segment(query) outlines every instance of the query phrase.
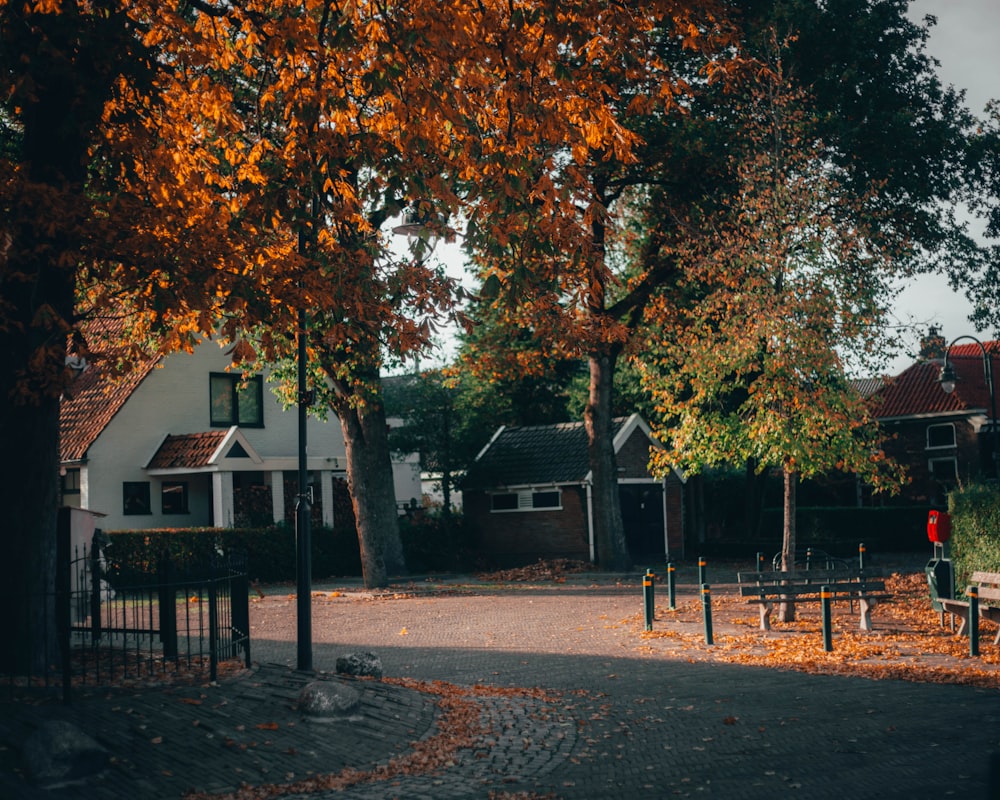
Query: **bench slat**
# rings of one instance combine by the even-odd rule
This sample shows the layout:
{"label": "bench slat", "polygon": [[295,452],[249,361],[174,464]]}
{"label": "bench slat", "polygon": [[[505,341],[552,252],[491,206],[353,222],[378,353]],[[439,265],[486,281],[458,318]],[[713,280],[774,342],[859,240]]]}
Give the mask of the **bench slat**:
{"label": "bench slat", "polygon": [[[818,599],[823,587],[819,586],[788,585],[784,586],[740,587],[740,596],[746,598],[792,596],[804,598],[813,597]],[[841,585],[826,585],[830,593],[837,599],[847,599],[871,596],[875,593],[882,593],[886,592],[884,582],[873,582],[863,585],[859,584]]]}
{"label": "bench slat", "polygon": [[824,582],[865,581],[871,578],[885,578],[883,570],[820,570],[803,570],[791,572],[772,571],[762,572],[737,572],[738,583],[772,583],[778,581],[789,581],[815,583]]}

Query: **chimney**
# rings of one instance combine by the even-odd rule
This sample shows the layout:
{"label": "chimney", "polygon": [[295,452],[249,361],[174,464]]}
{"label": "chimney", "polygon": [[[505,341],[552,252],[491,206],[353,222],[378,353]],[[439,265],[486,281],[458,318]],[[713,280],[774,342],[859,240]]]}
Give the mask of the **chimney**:
{"label": "chimney", "polygon": [[944,358],[946,349],[946,340],[939,332],[937,328],[932,326],[928,330],[927,335],[921,339],[918,360],[925,361]]}

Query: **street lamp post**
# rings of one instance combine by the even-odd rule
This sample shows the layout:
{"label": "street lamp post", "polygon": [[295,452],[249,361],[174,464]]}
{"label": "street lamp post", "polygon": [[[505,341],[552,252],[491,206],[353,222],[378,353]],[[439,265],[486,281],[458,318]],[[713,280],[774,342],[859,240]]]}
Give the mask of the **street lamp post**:
{"label": "street lamp post", "polygon": [[307,412],[310,399],[306,386],[306,328],[305,309],[300,309],[298,313],[297,349],[298,389],[298,491],[296,508],[297,620],[297,669],[305,672],[312,671],[311,594],[311,499],[309,495],[307,464],[307,438],[306,434]]}
{"label": "street lamp post", "polygon": [[997,418],[995,392],[992,368],[992,360],[983,343],[973,336],[967,335],[955,338],[948,346],[938,380],[943,390],[947,393],[953,392],[956,386],[957,378],[954,368],[948,361],[951,348],[958,342],[964,340],[970,340],[976,343],[980,349],[983,359],[984,379],[989,392],[990,406],[990,420],[992,439],[992,457],[994,464],[994,471],[1000,478],[1000,432],[997,428]]}
{"label": "street lamp post", "polygon": [[[313,396],[307,389],[307,373],[306,310],[303,304],[298,310],[296,327],[297,365],[298,455],[298,491],[296,505],[296,579],[297,645],[297,670],[310,673],[313,669],[311,609],[311,500],[308,483],[307,456],[307,413]],[[305,246],[305,235],[300,230],[298,244],[299,252],[303,253]]]}

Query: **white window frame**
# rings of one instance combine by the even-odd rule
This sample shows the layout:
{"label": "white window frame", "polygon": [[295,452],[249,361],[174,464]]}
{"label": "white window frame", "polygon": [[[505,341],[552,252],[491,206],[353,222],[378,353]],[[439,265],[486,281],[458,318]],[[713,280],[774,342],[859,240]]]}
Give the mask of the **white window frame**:
{"label": "white window frame", "polygon": [[[504,492],[491,492],[489,496],[491,501],[491,513],[501,514],[506,513],[541,512],[562,510],[562,491],[560,487],[554,486],[541,489],[536,488],[515,490]],[[494,498],[500,495],[517,495],[517,506],[513,508],[498,509],[494,507]],[[535,507],[534,502],[535,495],[555,493],[559,496],[557,504],[552,506]]]}
{"label": "white window frame", "polygon": [[[957,458],[953,456],[951,457],[932,458],[928,460],[928,469],[932,478],[939,481],[944,480],[946,481],[957,482],[958,478],[958,467]],[[950,462],[953,468],[953,474],[947,478],[943,478],[936,473],[935,468],[935,464],[945,463],[943,462]]]}
{"label": "white window frame", "polygon": [[[928,425],[926,431],[926,450],[937,450],[954,449],[957,445],[957,434],[956,427],[954,422],[939,423]],[[931,429],[944,428],[946,427],[951,429],[951,443],[942,445],[931,445]]]}

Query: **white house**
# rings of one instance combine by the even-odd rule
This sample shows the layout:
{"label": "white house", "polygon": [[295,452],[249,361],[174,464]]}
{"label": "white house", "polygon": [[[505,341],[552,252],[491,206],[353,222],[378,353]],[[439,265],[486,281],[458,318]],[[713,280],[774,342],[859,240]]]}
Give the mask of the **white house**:
{"label": "white house", "polygon": [[[104,529],[140,529],[170,527],[229,526],[294,519],[294,506],[298,488],[298,421],[296,408],[284,409],[271,390],[265,373],[244,378],[238,371],[227,371],[232,359],[218,343],[205,340],[190,353],[180,352],[146,362],[125,378],[111,381],[94,368],[83,366],[61,405],[61,468],[62,504],[101,513]],[[331,414],[326,422],[310,417],[307,424],[307,464],[315,519],[333,525],[335,480],[346,480],[345,448],[339,421]],[[398,502],[408,502],[412,490],[406,485]]]}

